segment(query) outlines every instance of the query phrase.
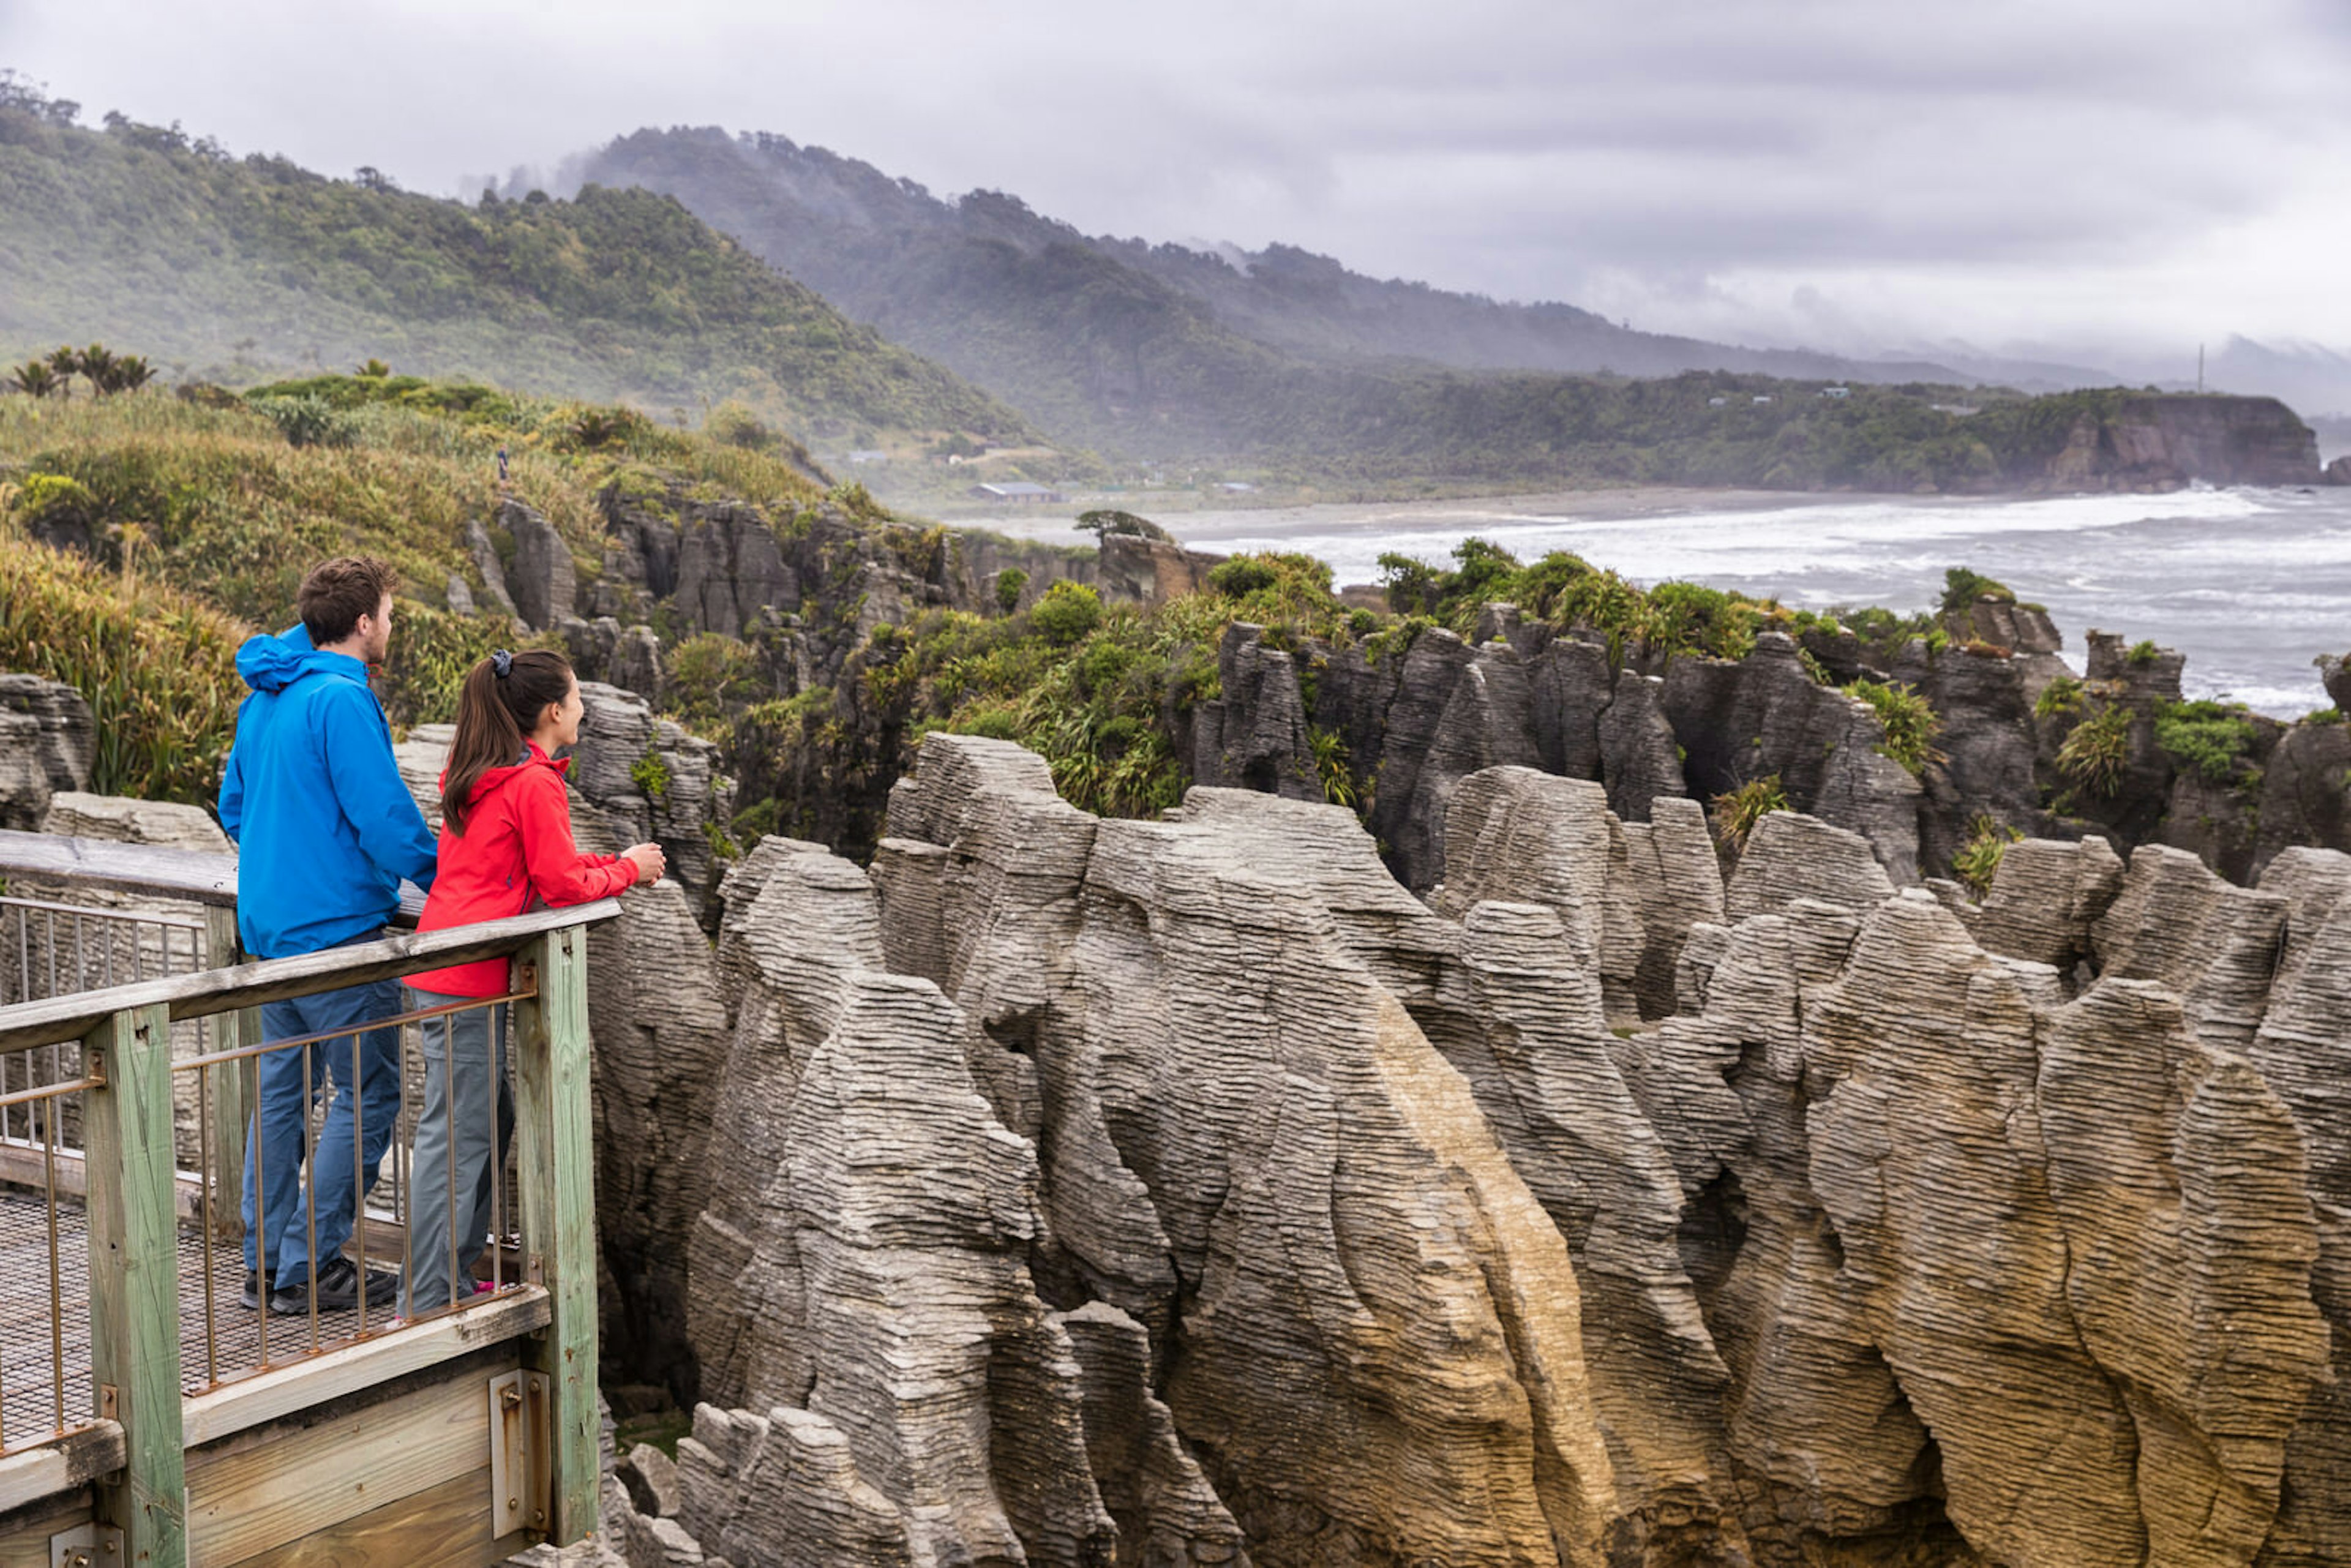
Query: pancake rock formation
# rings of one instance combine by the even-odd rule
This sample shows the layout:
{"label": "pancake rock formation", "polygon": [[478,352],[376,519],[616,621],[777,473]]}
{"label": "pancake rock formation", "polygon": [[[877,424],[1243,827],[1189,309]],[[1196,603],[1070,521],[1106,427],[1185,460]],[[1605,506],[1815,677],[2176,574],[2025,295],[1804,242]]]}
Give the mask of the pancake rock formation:
{"label": "pancake rock formation", "polygon": [[[724,1021],[703,1053],[635,1051],[599,1089],[608,1129],[640,1098],[694,1107],[697,1176],[659,1195],[685,1238],[681,1333],[702,1400],[671,1476],[621,1522],[632,1563],[1867,1564],[2351,1564],[2351,856],[2294,849],[2241,889],[2180,851],[2032,839],[2009,847],[1984,899],[1896,883],[1859,833],[1787,812],[1763,818],[1727,880],[1693,801],[1657,800],[1646,822],[1623,821],[1604,785],[1513,765],[1465,771],[1445,789],[1441,885],[1426,904],[1399,885],[1351,812],[1265,792],[1201,787],[1157,821],[1097,820],[1059,799],[1043,759],[1004,741],[934,734],[900,783],[870,872],[799,841],[768,838],[728,871],[703,985]],[[667,962],[694,962],[682,906]]]}

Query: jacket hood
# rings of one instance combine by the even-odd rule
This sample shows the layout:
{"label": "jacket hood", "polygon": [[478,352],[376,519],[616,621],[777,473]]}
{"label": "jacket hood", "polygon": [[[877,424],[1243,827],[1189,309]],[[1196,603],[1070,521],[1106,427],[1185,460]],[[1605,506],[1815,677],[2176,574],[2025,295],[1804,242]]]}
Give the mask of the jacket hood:
{"label": "jacket hood", "polygon": [[308,674],[333,670],[356,662],[342,654],[319,652],[313,647],[306,628],[298,622],[286,632],[277,635],[261,634],[250,638],[240,647],[236,658],[237,670],[250,688],[258,692],[278,692]]}
{"label": "jacket hood", "polygon": [[[551,758],[534,744],[527,742],[527,755],[518,762],[486,769],[468,792],[468,808],[478,806],[486,797],[516,777],[534,768],[543,768],[551,769],[560,778],[567,774],[572,760],[569,757],[559,759]],[[444,788],[447,776],[444,769],[440,780]]]}

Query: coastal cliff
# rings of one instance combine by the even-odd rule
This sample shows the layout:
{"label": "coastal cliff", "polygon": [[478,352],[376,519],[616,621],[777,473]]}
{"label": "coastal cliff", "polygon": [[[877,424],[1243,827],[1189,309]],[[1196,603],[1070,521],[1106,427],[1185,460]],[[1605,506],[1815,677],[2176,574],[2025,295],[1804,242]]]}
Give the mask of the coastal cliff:
{"label": "coastal cliff", "polygon": [[2125,396],[2103,417],[2085,413],[2068,430],[2064,443],[2033,486],[2053,492],[2169,489],[2198,482],[2217,486],[2315,485],[2325,482],[2314,433],[2290,409],[2274,398],[2213,395]]}
{"label": "coastal cliff", "polygon": [[[701,1401],[664,1493],[613,1505],[628,1562],[1614,1564],[2351,1563],[2346,1129],[2330,1083],[2351,1048],[2351,857],[2299,850],[2244,891],[2175,851],[2034,841],[2013,846],[1982,902],[1893,886],[1862,837],[1797,814],[1765,816],[1726,882],[1705,838],[1631,831],[1595,786],[1510,767],[1465,778],[1447,815],[1448,894],[1431,907],[1402,892],[1350,812],[1247,790],[1198,789],[1161,822],[1104,821],[1069,808],[1035,755],[999,740],[938,737],[893,796],[888,835],[870,872],[801,842],[766,840],[728,875],[722,939],[631,951],[724,1013],[705,1051],[600,1060],[599,1104],[711,1131],[681,1205],[684,1328]],[[1649,1027],[1608,1027],[1610,955],[1656,950],[1671,1010]],[[666,1155],[623,1139],[611,1179]]]}

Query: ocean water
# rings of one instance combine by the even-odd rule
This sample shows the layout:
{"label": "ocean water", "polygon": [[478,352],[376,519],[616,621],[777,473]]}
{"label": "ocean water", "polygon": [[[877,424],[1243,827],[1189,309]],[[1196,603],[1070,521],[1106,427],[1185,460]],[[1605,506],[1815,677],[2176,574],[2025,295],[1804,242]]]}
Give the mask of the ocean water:
{"label": "ocean water", "polygon": [[2351,489],[2192,490],[2153,496],[2100,496],[1998,500],[1822,497],[1718,508],[1696,493],[1634,517],[1621,499],[1577,516],[1577,497],[1336,506],[1168,516],[1161,520],[1189,545],[1216,551],[1301,550],[1330,562],[1339,583],[1376,580],[1376,557],[1390,549],[1440,562],[1462,538],[1482,536],[1529,560],[1561,549],[1646,583],[1682,578],[1810,609],[1878,604],[1907,612],[1936,603],[1946,567],[1966,564],[2048,608],[2065,638],[2064,657],[2079,670],[2091,628],[2154,640],[2185,653],[2188,694],[2241,701],[2257,710],[2291,718],[2328,704],[2312,662],[2318,653],[2351,651]]}

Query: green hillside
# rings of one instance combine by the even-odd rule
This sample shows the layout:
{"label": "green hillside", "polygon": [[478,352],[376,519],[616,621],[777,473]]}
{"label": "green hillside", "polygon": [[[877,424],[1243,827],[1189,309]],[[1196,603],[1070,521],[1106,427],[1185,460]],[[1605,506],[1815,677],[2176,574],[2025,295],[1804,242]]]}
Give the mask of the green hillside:
{"label": "green hillside", "polygon": [[1032,434],[1019,416],[956,376],[858,325],[668,199],[643,190],[584,190],[574,200],[459,203],[402,193],[379,178],[333,181],[274,157],[232,158],[214,143],[112,116],[102,132],[77,128],[17,83],[0,87],[0,354],[13,358],[95,338],[136,345],[175,376],[238,382],[381,359],[407,371],[634,403],[662,415],[735,398],[800,435],[873,440],[886,432],[951,433],[1016,442]]}

